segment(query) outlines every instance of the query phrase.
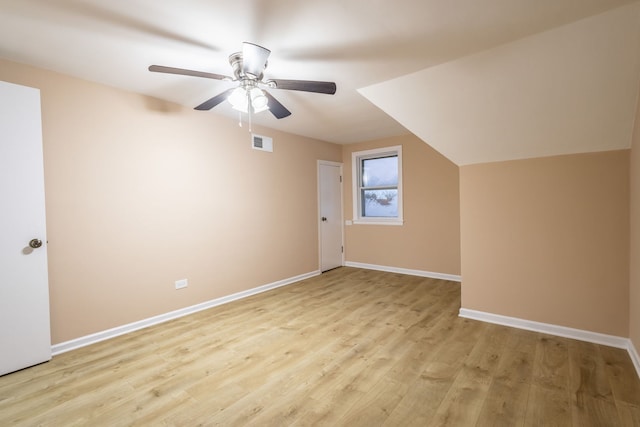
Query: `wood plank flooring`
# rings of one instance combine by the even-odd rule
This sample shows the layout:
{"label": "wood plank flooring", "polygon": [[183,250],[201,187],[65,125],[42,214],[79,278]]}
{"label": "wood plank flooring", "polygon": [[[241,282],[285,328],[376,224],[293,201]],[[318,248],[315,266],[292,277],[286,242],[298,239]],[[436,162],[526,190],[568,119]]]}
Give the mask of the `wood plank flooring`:
{"label": "wood plank flooring", "polygon": [[453,282],[343,267],[308,280],[53,357],[48,363],[0,377],[0,426],[199,426],[317,426],[640,426],[640,381],[626,352],[622,350],[459,318],[460,285]]}

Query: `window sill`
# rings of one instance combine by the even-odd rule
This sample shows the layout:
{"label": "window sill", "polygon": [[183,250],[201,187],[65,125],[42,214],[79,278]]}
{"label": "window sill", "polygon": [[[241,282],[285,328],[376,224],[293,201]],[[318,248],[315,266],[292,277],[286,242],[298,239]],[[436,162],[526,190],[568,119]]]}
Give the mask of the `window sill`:
{"label": "window sill", "polygon": [[381,219],[353,219],[353,224],[362,225],[381,225],[402,226],[404,221],[400,219],[387,220]]}

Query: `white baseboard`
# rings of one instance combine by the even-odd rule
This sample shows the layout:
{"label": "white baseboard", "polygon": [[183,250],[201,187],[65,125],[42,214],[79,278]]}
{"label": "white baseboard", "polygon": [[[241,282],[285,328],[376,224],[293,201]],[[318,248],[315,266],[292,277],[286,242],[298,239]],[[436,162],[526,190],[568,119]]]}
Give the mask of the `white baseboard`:
{"label": "white baseboard", "polygon": [[627,351],[628,351],[637,373],[640,378],[640,357],[636,349],[631,340],[629,340]]}
{"label": "white baseboard", "polygon": [[459,313],[460,317],[491,323],[537,332],[604,345],[627,350],[635,367],[637,373],[640,378],[640,359],[630,339],[622,337],[610,335],[572,328],[539,322],[532,321],[463,308],[460,308]]}
{"label": "white baseboard", "polygon": [[627,349],[629,339],[621,337],[593,332],[561,326],[516,318],[473,310],[462,308],[459,311],[459,316],[462,317],[507,326],[568,338],[625,349]]}
{"label": "white baseboard", "polygon": [[344,266],[366,269],[381,271],[404,274],[416,276],[432,278],[446,280],[450,281],[461,282],[461,276],[449,274],[432,272],[427,271],[385,266],[347,261]]}
{"label": "white baseboard", "polygon": [[320,271],[315,271],[292,277],[226,296],[145,319],[96,333],[81,337],[68,341],[52,345],[53,356],[69,351],[122,335],[154,325],[185,316],[207,309],[244,298],[280,287],[288,285],[319,275]]}

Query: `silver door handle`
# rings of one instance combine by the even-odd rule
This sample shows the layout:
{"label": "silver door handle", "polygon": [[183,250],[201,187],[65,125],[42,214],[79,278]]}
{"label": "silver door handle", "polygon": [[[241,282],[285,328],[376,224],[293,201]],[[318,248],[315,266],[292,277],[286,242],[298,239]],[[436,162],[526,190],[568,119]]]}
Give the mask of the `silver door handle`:
{"label": "silver door handle", "polygon": [[31,241],[30,239],[29,246],[32,248],[36,249],[41,247],[42,245],[42,241],[38,239],[32,239]]}

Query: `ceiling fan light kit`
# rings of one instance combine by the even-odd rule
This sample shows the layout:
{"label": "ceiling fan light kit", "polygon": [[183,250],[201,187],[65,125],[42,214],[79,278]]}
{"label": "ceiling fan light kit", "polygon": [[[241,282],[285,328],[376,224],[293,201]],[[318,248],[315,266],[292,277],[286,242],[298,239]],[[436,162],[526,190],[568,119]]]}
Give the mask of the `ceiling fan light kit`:
{"label": "ceiling fan light kit", "polygon": [[[252,112],[257,113],[264,111],[268,109],[268,100],[263,91],[257,87],[255,87],[248,89],[241,86],[234,89],[228,97],[227,99],[234,109],[241,112],[246,113]],[[251,110],[249,110],[249,106],[251,106]]]}
{"label": "ceiling fan light kit", "polygon": [[270,50],[252,43],[244,42],[242,52],[233,53],[229,57],[229,62],[233,70],[234,78],[218,74],[156,65],[149,66],[149,71],[163,73],[183,75],[220,80],[238,82],[238,86],[227,90],[215,96],[195,107],[196,110],[205,111],[209,110],[226,100],[231,104],[232,108],[243,113],[248,113],[251,121],[251,114],[269,110],[278,120],[288,116],[292,113],[264,89],[274,89],[293,90],[334,95],[336,91],[336,86],[335,82],[271,79],[263,82],[264,71],[266,68]]}

